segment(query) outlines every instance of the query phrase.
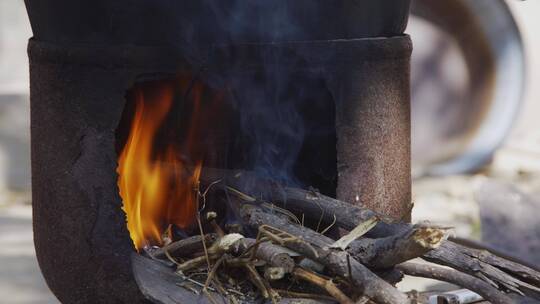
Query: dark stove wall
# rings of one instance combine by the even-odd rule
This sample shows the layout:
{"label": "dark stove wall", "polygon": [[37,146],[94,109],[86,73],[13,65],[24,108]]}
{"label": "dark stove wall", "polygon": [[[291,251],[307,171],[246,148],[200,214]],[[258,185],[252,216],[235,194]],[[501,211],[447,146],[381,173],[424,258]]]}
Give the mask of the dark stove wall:
{"label": "dark stove wall", "polygon": [[128,53],[121,47],[98,48],[74,47],[66,48],[42,42],[31,41],[29,45],[31,84],[31,136],[34,235],[36,251],[40,267],[49,286],[62,303],[143,303],[144,299],[132,275],[130,256],[134,250],[126,226],[125,216],[121,209],[122,201],[118,193],[116,168],[115,133],[124,106],[126,90],[132,86],[136,76],[150,72],[175,72],[179,70],[172,62],[180,62],[175,56],[160,49],[131,47]]}

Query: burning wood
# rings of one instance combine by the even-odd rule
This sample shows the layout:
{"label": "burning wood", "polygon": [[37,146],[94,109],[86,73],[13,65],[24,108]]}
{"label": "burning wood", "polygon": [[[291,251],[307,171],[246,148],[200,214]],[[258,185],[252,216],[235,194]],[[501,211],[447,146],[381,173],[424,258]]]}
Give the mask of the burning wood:
{"label": "burning wood", "polygon": [[[510,303],[508,292],[540,299],[540,272],[491,254],[468,248],[446,240],[447,228],[424,223],[416,225],[393,223],[372,211],[327,197],[316,192],[284,187],[244,172],[233,172],[204,169],[201,176],[201,187],[205,187],[205,191],[196,190],[204,204],[198,208],[199,234],[176,241],[150,252],[153,258],[173,262],[177,274],[193,283],[189,289],[206,294],[212,303],[220,297],[231,303],[253,302],[259,296],[273,303],[288,303],[287,298],[303,298],[299,303],[325,303],[329,300],[340,303],[364,303],[369,300],[379,303],[411,303],[411,298],[394,287],[404,274],[433,278],[454,283],[470,289],[493,303]],[[227,221],[212,209],[212,201],[227,204],[225,212],[236,215],[235,223]],[[350,232],[338,240],[325,235],[330,225]],[[407,261],[419,257],[454,269],[413,264]],[[245,178],[251,179],[251,193],[241,187]]]}

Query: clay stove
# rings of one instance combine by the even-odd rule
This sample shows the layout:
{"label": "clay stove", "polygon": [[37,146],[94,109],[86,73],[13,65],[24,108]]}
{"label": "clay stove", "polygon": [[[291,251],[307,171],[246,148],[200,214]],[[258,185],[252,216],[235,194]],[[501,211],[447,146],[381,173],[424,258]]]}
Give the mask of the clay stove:
{"label": "clay stove", "polygon": [[[140,244],[126,224],[127,196],[122,187],[130,135],[142,103],[156,114],[144,126],[147,131],[153,120],[168,125],[167,131],[156,131],[156,141],[163,143],[181,138],[173,152],[188,151],[180,165],[197,167],[201,162],[219,168],[260,170],[274,178],[317,188],[323,193],[350,202],[361,202],[397,220],[408,220],[410,212],[409,61],[411,46],[409,38],[403,34],[407,19],[409,1],[307,1],[275,1],[268,3],[245,1],[156,1],[117,2],[103,1],[41,1],[25,0],[34,34],[29,43],[31,87],[32,162],[35,244],[40,266],[49,286],[61,301],[67,303],[136,303],[150,300],[157,303],[190,303],[196,300],[191,293],[163,294],[163,281],[144,280],[153,269],[141,266],[136,250]],[[177,223],[191,223],[189,205]],[[138,149],[132,162],[144,160]],[[167,100],[167,104],[151,102],[155,99]],[[261,140],[260,134],[272,135]],[[185,198],[190,194],[175,194]]]}

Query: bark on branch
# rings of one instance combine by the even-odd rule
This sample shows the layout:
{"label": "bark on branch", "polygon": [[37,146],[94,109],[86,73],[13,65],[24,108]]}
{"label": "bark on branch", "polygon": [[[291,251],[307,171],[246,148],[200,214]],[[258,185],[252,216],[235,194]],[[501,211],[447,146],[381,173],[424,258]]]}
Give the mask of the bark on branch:
{"label": "bark on branch", "polygon": [[480,295],[486,300],[493,304],[503,304],[514,303],[513,300],[503,293],[489,284],[481,280],[474,277],[455,270],[438,266],[409,262],[395,266],[408,275],[433,279],[450,283],[463,287],[475,292]]}
{"label": "bark on branch", "polygon": [[[223,186],[232,186],[253,196],[275,204],[297,214],[304,214],[306,218],[319,219],[326,223],[331,223],[336,219],[334,226],[348,230],[352,230],[360,223],[376,215],[382,220],[370,231],[365,236],[369,238],[379,238],[394,237],[411,229],[411,225],[404,223],[395,223],[358,204],[354,205],[328,197],[313,191],[284,187],[272,181],[258,177],[253,173],[242,171],[229,171],[209,169],[204,169],[201,181],[206,183],[221,179]],[[435,263],[451,267],[462,272],[472,275],[502,290],[509,290],[519,294],[525,294],[536,299],[540,300],[540,272],[524,265],[497,256],[489,252],[469,248],[444,240],[439,247],[424,254],[422,258]],[[356,253],[358,259],[366,263],[371,258],[362,259],[362,254]],[[351,248],[363,247],[354,241]]]}
{"label": "bark on branch", "polygon": [[440,245],[445,236],[444,230],[424,224],[419,225],[415,225],[395,235],[384,238],[376,239],[360,239],[352,243],[348,251],[361,262],[371,268],[378,269],[386,269],[403,262],[419,257],[436,248]]}
{"label": "bark on branch", "polygon": [[314,251],[299,242],[289,242],[282,245],[326,266],[335,274],[344,278],[350,279],[356,287],[361,288],[364,294],[378,303],[389,304],[409,303],[408,297],[383,280],[378,277],[368,269],[353,258],[351,258],[346,252],[334,250],[329,248],[333,241],[307,228],[292,224],[278,216],[263,211],[254,205],[244,204],[239,208],[244,223],[252,228],[258,229],[261,225],[268,225],[279,228],[288,233],[313,245]]}
{"label": "bark on branch", "polygon": [[[190,237],[174,242],[165,246],[161,248],[156,249],[152,254],[155,258],[166,259],[166,252],[171,256],[175,258],[182,257],[187,257],[193,254],[198,253],[203,251],[203,238],[199,235]],[[204,238],[206,245],[209,246],[217,239],[217,235],[213,234],[207,234]]]}

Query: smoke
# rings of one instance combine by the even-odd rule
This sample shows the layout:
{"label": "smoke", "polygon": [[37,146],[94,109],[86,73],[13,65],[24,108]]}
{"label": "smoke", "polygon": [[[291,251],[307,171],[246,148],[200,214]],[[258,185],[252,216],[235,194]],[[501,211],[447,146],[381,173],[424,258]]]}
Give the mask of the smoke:
{"label": "smoke", "polygon": [[233,77],[232,81],[237,95],[235,103],[240,115],[241,131],[247,143],[247,155],[246,163],[251,164],[253,170],[267,177],[271,177],[282,182],[296,184],[293,172],[293,168],[303,143],[306,131],[304,119],[299,110],[301,104],[303,100],[295,95],[290,84],[292,80],[290,72],[284,69],[278,64],[264,64],[264,69],[260,71],[262,75],[249,74],[238,77]]}
{"label": "smoke", "polygon": [[[316,90],[307,87],[305,76],[298,72],[297,66],[290,67],[291,54],[275,46],[281,43],[306,39],[310,26],[320,28],[316,12],[321,10],[321,4],[317,1],[308,1],[300,0],[301,4],[291,1],[219,0],[202,0],[188,7],[198,17],[179,21],[183,35],[178,47],[196,69],[206,70],[205,64],[210,70],[205,80],[218,87],[225,83],[231,91],[232,97],[230,101],[239,115],[239,134],[234,135],[243,142],[243,163],[248,169],[286,184],[298,186],[302,185],[295,171],[299,156],[305,145],[306,134],[314,132],[312,122],[306,120],[305,112],[314,109],[326,109],[320,105],[328,100],[311,96]],[[245,53],[237,51],[236,45],[252,45],[244,49]],[[221,53],[217,62],[213,61],[214,49]],[[214,64],[227,67],[216,72]],[[327,112],[322,115],[333,116],[333,112]],[[258,48],[256,43],[262,43],[266,45]],[[250,61],[246,66],[246,54]],[[333,131],[333,124],[328,125]],[[322,130],[326,134],[330,131]]]}
{"label": "smoke", "polygon": [[[233,43],[258,42],[264,42],[285,41],[293,39],[301,34],[299,27],[294,23],[295,17],[290,5],[282,1],[255,1],[235,0],[231,1],[209,0],[202,1],[210,8],[216,21],[218,27],[227,30],[223,37],[228,37],[226,42]],[[220,41],[220,37],[216,37],[216,41]]]}

